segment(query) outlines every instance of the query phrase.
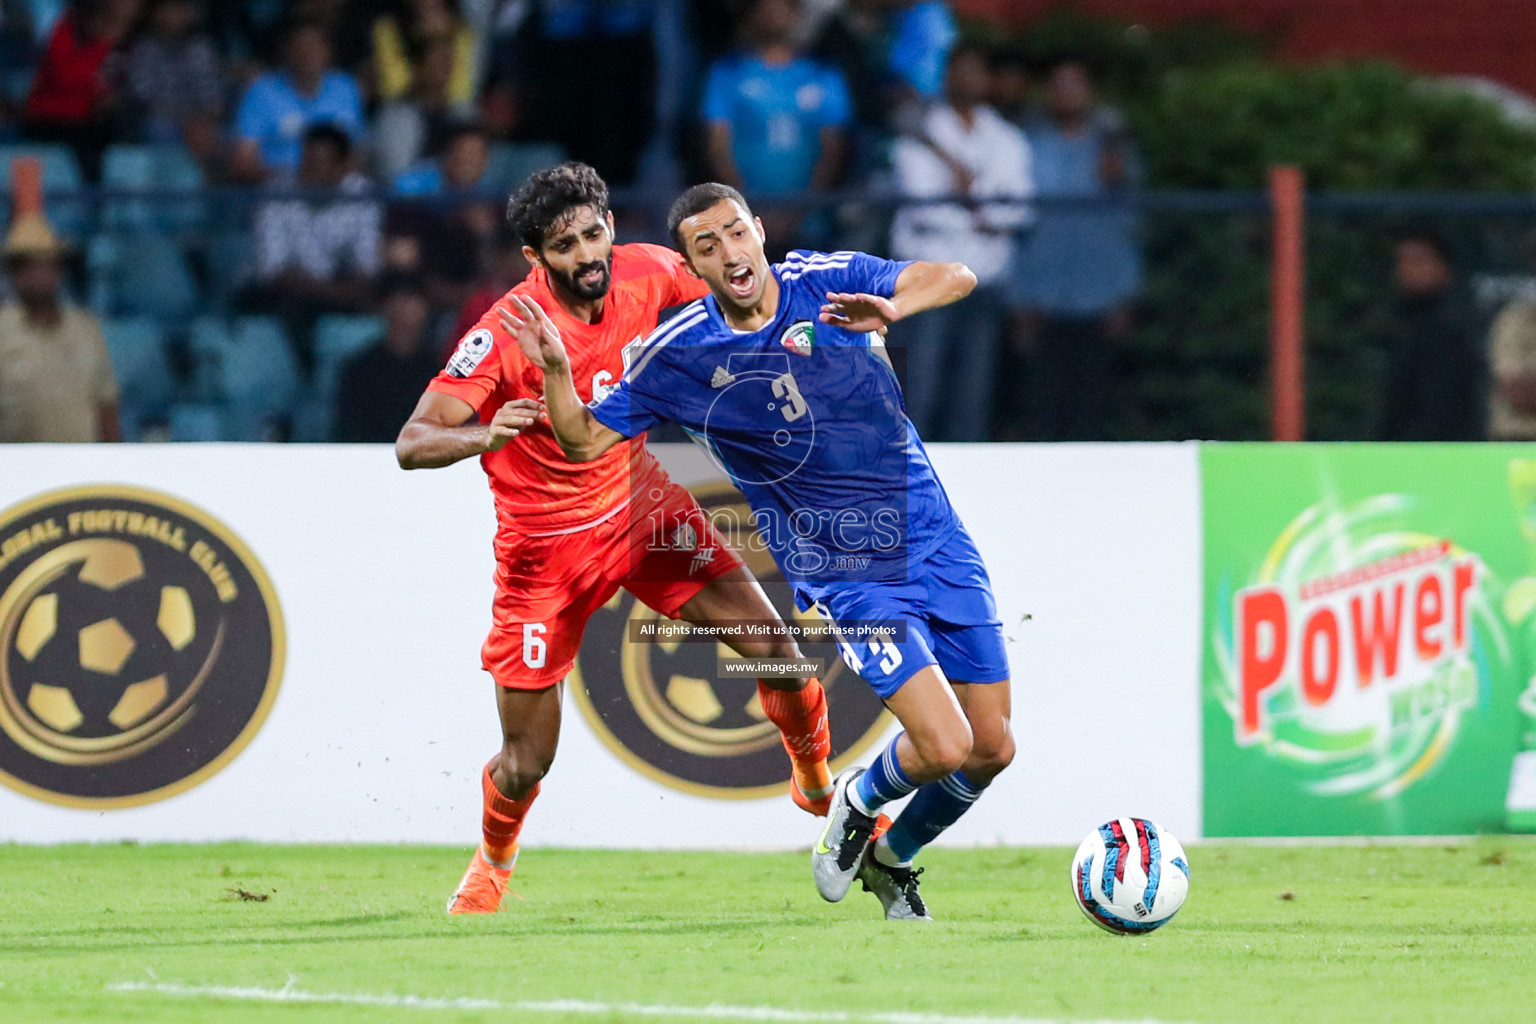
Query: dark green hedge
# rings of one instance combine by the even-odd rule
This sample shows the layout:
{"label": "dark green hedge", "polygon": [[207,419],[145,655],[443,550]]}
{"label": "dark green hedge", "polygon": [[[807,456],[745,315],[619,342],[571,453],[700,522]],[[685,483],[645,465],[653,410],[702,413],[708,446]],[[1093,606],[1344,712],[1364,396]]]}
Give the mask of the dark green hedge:
{"label": "dark green hedge", "polygon": [[[1299,164],[1311,189],[1333,191],[1440,191],[1523,192],[1536,189],[1536,130],[1510,122],[1496,104],[1376,61],[1296,67],[1263,59],[1265,40],[1243,37],[1208,22],[1152,31],[1059,12],[1008,42],[1042,68],[1057,57],[1078,57],[1096,70],[1107,100],[1124,113],[1145,166],[1148,188],[1257,190],[1274,164]],[[1156,213],[1144,220],[1148,274],[1138,330],[1126,346],[1117,435],[1128,438],[1259,438],[1267,436],[1268,219],[1262,215]],[[1347,217],[1315,215],[1308,220],[1308,304],[1309,436],[1319,440],[1372,437],[1381,369],[1385,361],[1383,327],[1390,300],[1390,239],[1413,219],[1384,209]],[[1446,215],[1430,220],[1455,240],[1466,266],[1507,268],[1530,223]]]}

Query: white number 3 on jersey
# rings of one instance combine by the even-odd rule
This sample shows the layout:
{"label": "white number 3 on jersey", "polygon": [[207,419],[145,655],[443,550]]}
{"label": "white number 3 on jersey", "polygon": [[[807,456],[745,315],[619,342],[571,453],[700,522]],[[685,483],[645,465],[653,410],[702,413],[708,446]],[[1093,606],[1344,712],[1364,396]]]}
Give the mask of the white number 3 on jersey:
{"label": "white number 3 on jersey", "polygon": [[786,422],[793,422],[804,416],[808,409],[804,399],[792,374],[787,372],[775,377],[771,384],[773,396],[785,400],[779,408]]}

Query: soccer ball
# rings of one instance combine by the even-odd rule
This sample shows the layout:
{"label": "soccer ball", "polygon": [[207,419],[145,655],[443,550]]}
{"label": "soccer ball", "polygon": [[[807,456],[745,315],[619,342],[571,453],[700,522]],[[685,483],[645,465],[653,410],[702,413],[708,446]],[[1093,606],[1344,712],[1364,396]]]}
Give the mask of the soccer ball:
{"label": "soccer ball", "polygon": [[1144,934],[1157,929],[1173,917],[1187,897],[1190,869],[1181,845],[1173,836],[1150,820],[1130,817],[1113,820],[1090,832],[1078,848],[1071,864],[1071,880],[1075,900],[1088,919],[1106,930],[1120,934]]}

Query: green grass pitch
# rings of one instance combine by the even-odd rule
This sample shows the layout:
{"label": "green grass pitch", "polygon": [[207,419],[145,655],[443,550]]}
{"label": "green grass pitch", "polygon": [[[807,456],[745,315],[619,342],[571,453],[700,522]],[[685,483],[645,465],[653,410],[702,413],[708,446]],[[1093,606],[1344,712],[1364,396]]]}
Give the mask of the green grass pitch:
{"label": "green grass pitch", "polygon": [[[720,1018],[802,1024],[899,1024],[901,1014],[932,1015],[929,1024],[992,1018],[1185,1022],[1449,1022],[1536,1019],[1536,842],[1487,838],[1423,846],[1321,847],[1195,846],[1190,899],[1173,923],[1143,939],[1111,936],[1090,925],[1073,904],[1066,879],[1069,849],[934,850],[926,854],[925,890],[938,924],[887,926],[873,898],[857,889],[835,907],[815,895],[805,854],[526,851],[513,884],[523,894],[495,917],[449,918],[442,910],[469,851],[415,847],[134,846],[0,847],[0,1020],[22,1024],[53,1021],[288,1022],[712,1020],[689,1010],[718,1004]],[[581,999],[582,1007],[528,1006]],[[420,997],[398,1006],[385,997]]]}

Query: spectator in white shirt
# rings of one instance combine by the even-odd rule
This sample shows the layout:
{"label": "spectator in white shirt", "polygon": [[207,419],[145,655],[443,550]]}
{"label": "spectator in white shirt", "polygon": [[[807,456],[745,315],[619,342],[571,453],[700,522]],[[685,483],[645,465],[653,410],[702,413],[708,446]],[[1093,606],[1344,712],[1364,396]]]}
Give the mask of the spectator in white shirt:
{"label": "spectator in white shirt", "polygon": [[325,313],[366,311],[370,304],[373,282],[381,266],[382,212],[379,203],[364,195],[370,188],[367,178],[351,170],[351,140],[345,131],[327,124],[313,125],[304,134],[297,182],[306,194],[266,201],[256,215],[256,282],[246,295],[244,305],[252,312],[282,315],[303,364],[312,365],[311,337],[316,319]]}
{"label": "spectator in white shirt", "polygon": [[200,160],[210,159],[217,145],[220,117],[224,107],[224,85],[221,63],[212,38],[200,28],[204,12],[194,0],[151,0],[145,32],[132,45],[125,62],[127,92],[140,120],[144,142],[188,146]]}
{"label": "spectator in white shirt", "polygon": [[962,261],[977,275],[978,287],[967,299],[892,327],[891,344],[906,346],[906,390],[908,413],[926,439],[978,441],[988,437],[994,372],[1002,323],[1001,281],[1012,260],[1016,235],[1031,218],[1026,201],[1033,191],[1029,148],[1022,133],[984,103],[991,85],[988,53],[977,45],[961,44],[952,51],[946,75],[944,102],[934,106],[922,117],[921,136],[909,135],[897,140],[894,156],[898,185],[904,197],[920,200],[957,196],[961,201],[919,203],[901,209],[892,228],[892,251],[897,260]]}

